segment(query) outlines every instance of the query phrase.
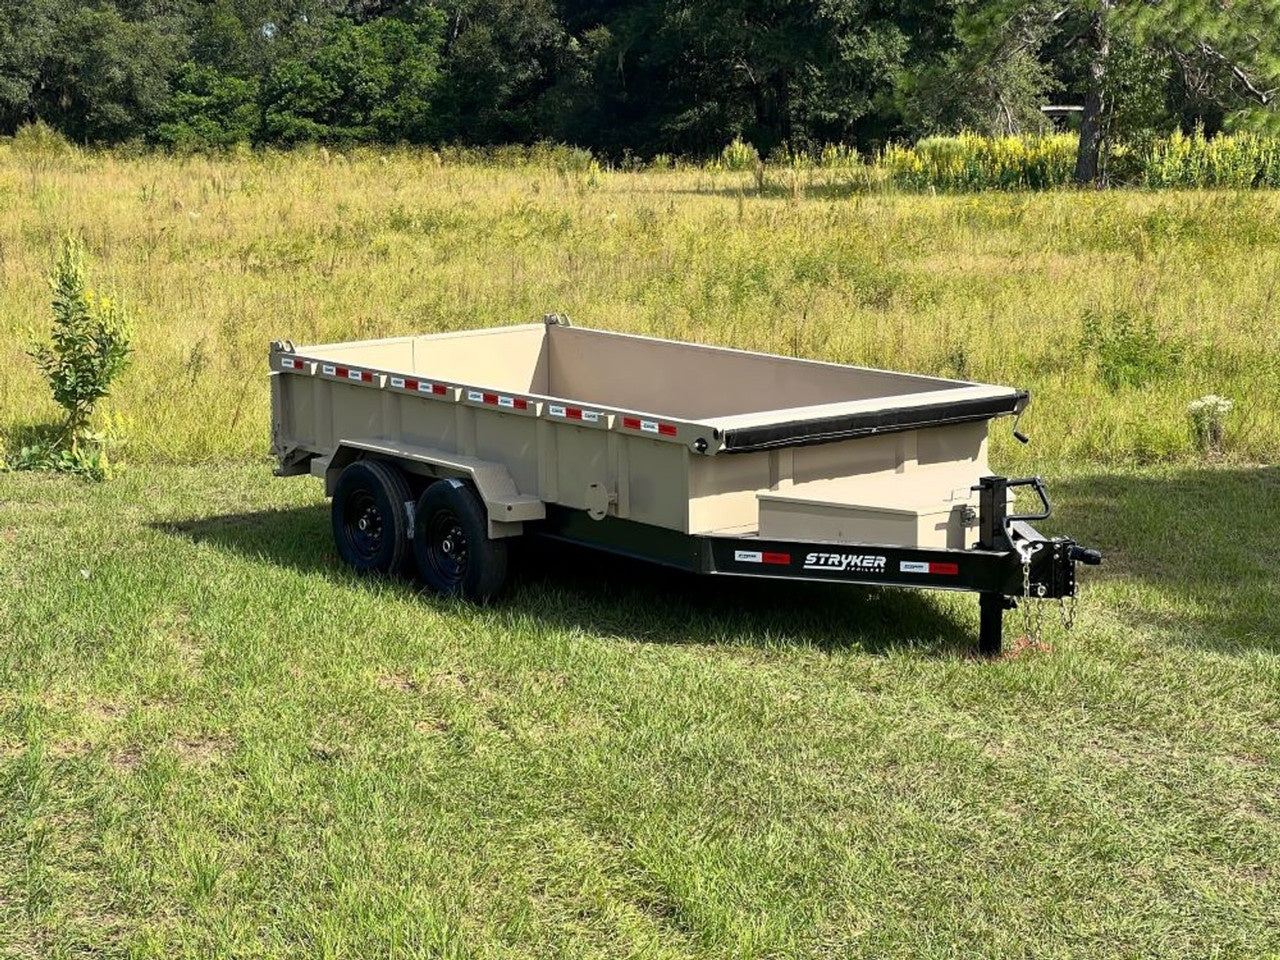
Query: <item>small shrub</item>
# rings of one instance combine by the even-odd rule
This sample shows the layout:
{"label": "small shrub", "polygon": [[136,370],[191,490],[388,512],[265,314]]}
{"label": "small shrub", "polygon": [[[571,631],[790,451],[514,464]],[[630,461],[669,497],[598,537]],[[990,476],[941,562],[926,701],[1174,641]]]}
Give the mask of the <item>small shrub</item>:
{"label": "small shrub", "polygon": [[42,121],[38,120],[19,127],[14,134],[12,144],[14,151],[28,161],[37,160],[49,160],[64,157],[73,151],[71,144],[57,131]]}
{"label": "small shrub", "polygon": [[95,292],[87,286],[85,256],[82,245],[75,237],[66,237],[49,281],[52,294],[53,325],[49,339],[34,344],[28,352],[49,384],[53,397],[66,414],[59,433],[19,452],[12,466],[62,470],[104,477],[109,467],[104,447],[105,435],[89,433],[88,426],[97,403],[108,395],[113,382],[126,367],[131,356],[131,325],[125,312],[113,298]]}
{"label": "small shrub", "polygon": [[745,142],[739,137],[735,137],[733,141],[722,149],[720,159],[721,163],[726,170],[735,171],[753,171],[760,162],[760,157],[758,152],[752,144]]}
{"label": "small shrub", "polygon": [[853,169],[860,168],[863,164],[863,160],[856,148],[840,144],[828,144],[822,148],[817,160],[818,166],[823,169]]}
{"label": "small shrub", "polygon": [[1194,440],[1199,450],[1207,456],[1220,456],[1225,451],[1225,428],[1227,417],[1233,406],[1233,401],[1214,394],[1210,394],[1189,402],[1187,409]]}
{"label": "small shrub", "polygon": [[891,183],[902,188],[959,191],[987,189],[1048,189],[1071,184],[1077,146],[1076,135],[986,137],[967,133],[952,137],[929,137],[911,147],[889,144],[878,158],[878,165],[886,169]]}
{"label": "small shrub", "polygon": [[112,466],[107,452],[108,438],[104,433],[82,436],[82,442],[74,450],[67,447],[59,447],[50,442],[42,442],[22,447],[18,452],[6,461],[0,461],[0,467],[11,470],[43,470],[74,474],[96,481],[106,480],[111,474]]}
{"label": "small shrub", "polygon": [[1202,130],[1196,130],[1190,137],[1177,131],[1170,137],[1152,142],[1144,155],[1141,167],[1141,182],[1149,187],[1200,188],[1214,187],[1243,188],[1280,186],[1280,140],[1248,132],[1206,138]]}
{"label": "small shrub", "polygon": [[1109,389],[1117,391],[1124,387],[1140,387],[1168,376],[1181,362],[1186,346],[1176,339],[1160,336],[1151,317],[1137,318],[1127,311],[1104,315],[1087,310],[1082,321],[1082,332],[1078,347],[1081,357],[1092,358],[1096,364],[1099,376]]}

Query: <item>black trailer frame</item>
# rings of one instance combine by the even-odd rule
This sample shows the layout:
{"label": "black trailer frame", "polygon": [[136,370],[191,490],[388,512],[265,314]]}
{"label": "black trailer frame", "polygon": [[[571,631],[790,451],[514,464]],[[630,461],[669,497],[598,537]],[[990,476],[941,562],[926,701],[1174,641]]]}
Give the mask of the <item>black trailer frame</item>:
{"label": "black trailer frame", "polygon": [[[546,519],[529,525],[528,533],[587,546],[695,573],[926,589],[978,592],[980,609],[979,651],[991,657],[1001,652],[1003,612],[1029,600],[1074,597],[1076,590],[1075,563],[1100,564],[1101,554],[1065,537],[1044,537],[1030,523],[1051,515],[1052,507],[1041,477],[1015,478],[988,476],[979,481],[978,541],[972,549],[926,549],[880,544],[860,544],[689,534],[618,518],[591,519],[584,512],[548,505]],[[1042,510],[1027,514],[1008,513],[1009,492],[1016,487],[1031,487],[1041,500]]]}

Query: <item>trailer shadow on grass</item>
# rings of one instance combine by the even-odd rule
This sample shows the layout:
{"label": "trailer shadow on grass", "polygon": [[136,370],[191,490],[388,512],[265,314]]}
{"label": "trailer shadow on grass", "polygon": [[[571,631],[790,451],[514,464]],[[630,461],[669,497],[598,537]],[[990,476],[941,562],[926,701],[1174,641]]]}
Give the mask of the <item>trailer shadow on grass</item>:
{"label": "trailer shadow on grass", "polygon": [[[557,542],[518,543],[512,553],[509,585],[498,602],[498,609],[535,619],[557,629],[571,628],[638,641],[693,644],[734,643],[756,646],[805,645],[826,650],[859,648],[874,654],[909,648],[931,655],[966,654],[976,649],[976,602],[971,619],[955,613],[955,607],[915,591],[866,589],[852,586],[700,576]],[[319,506],[268,510],[154,524],[161,532],[235,552],[257,561],[287,566],[305,574],[349,581],[351,575],[334,553],[327,507]],[[406,590],[419,590],[417,583],[405,583]]]}
{"label": "trailer shadow on grass", "polygon": [[1135,627],[1153,625],[1193,646],[1227,651],[1249,649],[1280,650],[1280,573],[1277,568],[1277,536],[1280,532],[1280,467],[1208,467],[1080,475],[1050,482],[1057,505],[1054,528],[1104,552],[1104,566],[1086,571],[1083,579],[1122,589],[1106,591],[1115,599],[1119,617]]}
{"label": "trailer shadow on grass", "polygon": [[537,540],[520,546],[512,573],[509,603],[554,624],[655,642],[748,644],[753,646],[806,645],[825,650],[859,648],[875,655],[906,648],[933,655],[965,654],[976,649],[976,614],[969,622],[953,614],[953,609],[922,592],[791,581],[701,576],[580,547]]}

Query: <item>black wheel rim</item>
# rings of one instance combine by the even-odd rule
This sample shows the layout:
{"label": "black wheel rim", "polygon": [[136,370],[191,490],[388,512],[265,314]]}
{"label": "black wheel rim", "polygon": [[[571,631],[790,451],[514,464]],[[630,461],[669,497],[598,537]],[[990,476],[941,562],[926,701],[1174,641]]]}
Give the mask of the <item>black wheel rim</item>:
{"label": "black wheel rim", "polygon": [[453,511],[440,508],[429,518],[426,533],[427,558],[434,572],[441,580],[451,584],[459,584],[465,575],[468,561],[468,543],[459,519]]}
{"label": "black wheel rim", "polygon": [[360,557],[366,560],[374,560],[382,550],[384,531],[384,518],[376,500],[369,490],[356,490],[347,498],[343,516],[344,528],[349,544]]}

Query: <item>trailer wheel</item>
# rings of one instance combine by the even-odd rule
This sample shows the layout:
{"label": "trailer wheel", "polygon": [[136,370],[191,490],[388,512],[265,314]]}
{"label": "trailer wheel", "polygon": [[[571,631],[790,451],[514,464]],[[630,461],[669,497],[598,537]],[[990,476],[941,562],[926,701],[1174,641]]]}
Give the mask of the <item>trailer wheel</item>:
{"label": "trailer wheel", "polygon": [[394,466],[374,460],[358,460],[345,468],[340,475],[332,498],[332,527],[339,554],[345,562],[361,573],[397,574],[403,571],[408,555],[411,532],[406,507],[413,498],[403,473]]}
{"label": "trailer wheel", "polygon": [[476,603],[485,603],[499,591],[505,581],[507,566],[507,544],[503,541],[488,538],[486,508],[468,484],[458,479],[443,479],[430,485],[418,501],[414,517],[413,548],[420,576],[435,592],[448,596],[457,596]]}

